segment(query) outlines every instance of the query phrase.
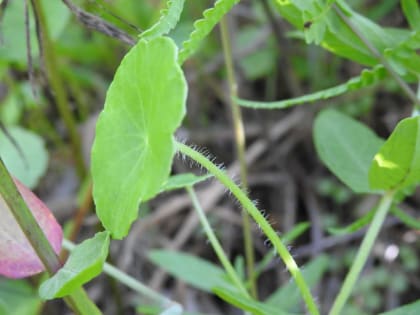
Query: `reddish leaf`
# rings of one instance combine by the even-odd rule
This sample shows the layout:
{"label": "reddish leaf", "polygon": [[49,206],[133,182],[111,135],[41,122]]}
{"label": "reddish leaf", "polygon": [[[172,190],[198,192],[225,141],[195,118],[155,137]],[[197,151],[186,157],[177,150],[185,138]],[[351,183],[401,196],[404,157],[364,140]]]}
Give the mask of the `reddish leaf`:
{"label": "reddish leaf", "polygon": [[[21,278],[30,276],[41,272],[45,269],[38,257],[18,225],[3,198],[0,195],[0,274],[10,278]],[[57,222],[51,212],[42,201],[37,198],[29,189],[15,179],[17,187],[35,218],[47,237],[56,253],[60,252],[63,235],[61,227]]]}

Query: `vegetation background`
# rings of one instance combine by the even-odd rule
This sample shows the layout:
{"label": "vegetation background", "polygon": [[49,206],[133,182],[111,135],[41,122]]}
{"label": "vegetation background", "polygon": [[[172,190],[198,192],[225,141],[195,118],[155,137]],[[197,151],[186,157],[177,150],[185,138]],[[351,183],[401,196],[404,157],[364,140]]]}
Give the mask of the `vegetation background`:
{"label": "vegetation background", "polygon": [[[69,239],[79,243],[101,228],[94,213],[90,181],[87,175],[96,118],[104,103],[106,91],[121,60],[138,34],[156,21],[167,1],[149,0],[98,0],[74,1],[74,5],[93,15],[85,16],[73,8],[73,12],[60,1],[42,1],[55,50],[55,68],[65,83],[65,109],[61,108],[47,80],[37,44],[34,19],[26,27],[31,28],[29,54],[25,26],[25,1],[3,0],[1,15],[0,76],[0,121],[21,145],[34,173],[27,176],[27,183],[47,204],[64,227]],[[400,119],[411,114],[412,104],[401,92],[395,82],[390,78],[376,85],[323,102],[276,111],[242,109],[246,138],[250,197],[257,201],[279,233],[284,234],[302,222],[310,222],[310,227],[291,243],[291,252],[301,266],[324,253],[312,274],[318,282],[314,292],[322,311],[329,309],[364,234],[363,229],[343,236],[330,234],[327,228],[344,226],[357,220],[375,205],[378,197],[354,194],[322,165],[315,151],[312,134],[313,121],[317,112],[326,106],[335,108],[364,122],[385,139]],[[297,31],[279,16],[267,0],[242,0],[228,16],[239,96],[248,99],[269,101],[288,99],[339,84],[360,73],[363,66],[338,57],[315,45],[307,45]],[[167,249],[191,254],[213,262],[217,261],[186,193],[177,191],[164,194],[140,207],[140,216],[125,241],[112,241],[109,261],[149,286],[179,302],[192,314],[241,314],[241,312],[207,292],[200,291],[167,272],[168,265],[176,265],[178,256],[160,256],[154,249]],[[219,31],[216,27],[197,54],[183,65],[189,85],[187,117],[176,135],[208,151],[234,173],[238,174],[227,81]],[[399,220],[389,217],[345,311],[349,315],[376,314],[416,300],[420,294],[419,251],[418,231],[402,226]],[[238,270],[244,270],[241,209],[217,182],[210,180],[198,185],[197,191],[204,209],[225,250]],[[104,274],[86,286],[88,293],[106,314],[153,314],[153,308],[144,308],[148,302]],[[9,297],[10,314],[64,314],[68,312],[61,301],[43,303],[35,293],[41,276],[20,282],[0,278],[0,299]],[[348,5],[383,26],[408,27],[397,0],[377,1],[348,0]],[[265,267],[258,281],[258,295],[262,300],[290,281],[282,261],[275,260]],[[190,33],[196,20],[213,1],[187,1],[180,22],[170,35],[179,46]],[[257,262],[271,250],[257,226],[252,226]],[[13,155],[7,136],[0,134],[0,152],[15,164],[11,168],[24,169],[21,158]],[[98,20],[111,22],[119,31],[114,39],[90,27]],[[414,217],[420,206],[420,194],[418,190],[400,206]],[[192,266],[183,266],[198,283],[212,277],[203,270],[195,270]],[[191,166],[182,159],[174,159],[173,174],[189,172]],[[69,116],[77,127],[74,134],[69,127]],[[21,294],[10,297],[11,288]]]}

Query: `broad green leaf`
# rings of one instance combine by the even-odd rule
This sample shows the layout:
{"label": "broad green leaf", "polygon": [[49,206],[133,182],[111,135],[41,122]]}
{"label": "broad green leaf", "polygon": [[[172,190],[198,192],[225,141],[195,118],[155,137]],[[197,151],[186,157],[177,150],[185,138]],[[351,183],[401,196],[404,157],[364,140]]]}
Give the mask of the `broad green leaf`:
{"label": "broad green leaf", "polygon": [[360,76],[351,79],[345,83],[326,89],[294,98],[281,101],[269,102],[264,102],[252,101],[235,98],[238,104],[245,107],[249,107],[259,109],[277,109],[286,108],[297,105],[302,105],[308,103],[327,99],[341,95],[351,91],[357,90],[374,84],[381,80],[386,76],[386,72],[382,65],[379,65],[371,70],[367,69],[363,70]]}
{"label": "broad green leaf", "polygon": [[415,30],[420,31],[420,6],[418,0],[401,0],[401,4],[404,14],[408,21],[408,22],[413,30]]}
{"label": "broad green leaf", "polygon": [[217,0],[215,3],[213,8],[208,9],[203,12],[203,18],[198,20],[194,24],[194,29],[190,36],[188,40],[183,43],[182,48],[179,55],[179,63],[181,64],[198,49],[201,43],[207,36],[222,18],[226,14],[231,10],[233,6],[239,2],[239,0]]}
{"label": "broad green leaf", "polygon": [[[371,53],[364,44],[334,11],[329,8],[329,3],[321,0],[308,1],[304,0],[296,0],[292,1],[280,0],[276,0],[275,4],[278,11],[284,18],[298,29],[307,33],[306,37],[318,42],[322,39],[321,46],[330,51],[340,56],[350,59],[367,66],[374,66],[378,64],[377,60]],[[395,47],[400,42],[409,36],[409,31],[404,30],[396,34],[395,29],[382,27],[356,12],[349,7],[344,0],[336,0],[335,4],[358,29],[362,31],[367,40],[381,52],[388,48]],[[305,29],[305,25],[308,26],[307,22],[311,22],[315,24]],[[312,26],[316,29],[311,31]],[[321,15],[319,8],[322,8]]]}
{"label": "broad green leaf", "polygon": [[183,281],[192,286],[207,292],[212,292],[213,288],[218,287],[232,288],[234,291],[234,286],[231,285],[223,269],[207,261],[188,254],[170,251],[160,250],[153,250],[148,255],[149,259],[154,263],[175,277]]}
{"label": "broad green leaf", "polygon": [[75,290],[101,273],[105,261],[108,254],[110,241],[109,232],[106,231],[98,233],[92,238],[84,241],[73,250],[65,264],[54,276],[42,283],[39,289],[40,296],[44,299],[51,299],[65,296],[73,293]]}
{"label": "broad green leaf", "polygon": [[36,291],[26,281],[20,280],[16,280],[0,279],[0,315],[39,315],[42,305],[42,301],[38,296]]}
{"label": "broad green leaf", "polygon": [[329,233],[335,235],[344,235],[349,234],[355,232],[359,230],[368,224],[369,224],[373,217],[376,211],[376,207],[372,209],[356,221],[345,227],[329,227],[328,230]]}
{"label": "broad green leaf", "polygon": [[387,190],[396,188],[403,189],[420,182],[420,116],[407,118],[400,121],[392,133],[374,157],[369,172],[369,182],[371,189]]}
{"label": "broad green leaf", "polygon": [[140,40],[124,58],[116,73],[107,95],[104,109],[98,119],[95,139],[92,150],[92,164],[93,192],[98,216],[105,228],[109,230],[114,238],[121,239],[126,235],[132,222],[137,218],[139,203],[156,195],[169,175],[173,157],[175,151],[173,134],[180,124],[184,116],[187,90],[187,85],[181,69],[177,62],[177,49],[171,38],[159,37],[148,41]]}
{"label": "broad green leaf", "polygon": [[[27,51],[25,30],[24,9],[24,1],[9,1],[6,9],[2,18],[1,25],[2,41],[0,45],[0,60],[14,61],[21,63],[26,63],[27,57]],[[65,27],[71,14],[67,7],[60,1],[41,0],[41,4],[44,10],[46,21],[48,25],[48,30],[52,39],[57,39]],[[35,23],[32,14],[31,8],[29,5],[30,19],[30,29],[32,57],[35,58],[38,54],[37,36],[35,29]]]}
{"label": "broad green leaf", "polygon": [[[44,266],[38,257],[13,216],[4,199],[0,195],[0,275],[12,278],[21,278],[31,276],[44,271]],[[42,201],[37,198],[31,191],[18,181],[14,180],[19,191],[30,210],[57,254],[61,251],[62,231],[61,227],[57,222],[51,212]]]}
{"label": "broad green leaf", "polygon": [[416,301],[416,302],[402,306],[396,309],[392,310],[391,311],[379,314],[380,315],[416,315],[420,314],[420,301]]}
{"label": "broad green leaf", "polygon": [[383,142],[380,138],[375,135],[371,130],[359,122],[335,110],[328,109],[321,112],[315,120],[314,127],[314,139],[317,152],[324,164],[342,181],[355,192],[360,193],[369,193],[373,191],[369,186],[368,177],[368,173],[371,162],[374,156],[378,151]]}
{"label": "broad green leaf", "polygon": [[[286,285],[281,287],[274,292],[271,296],[266,299],[265,303],[272,306],[276,306],[281,308],[285,310],[290,310],[297,307],[302,300],[299,290],[294,280]],[[320,280],[323,275],[327,270],[329,259],[327,255],[320,255],[302,268],[302,273],[306,283],[311,287],[315,286]]]}
{"label": "broad green leaf", "polygon": [[182,174],[176,175],[169,177],[167,181],[162,185],[161,191],[167,191],[184,188],[190,186],[192,186],[208,179],[212,177],[211,173],[206,175],[201,176],[197,176],[191,173],[185,173],[187,174]]}
{"label": "broad green leaf", "polygon": [[[0,154],[6,166],[11,173],[15,177],[25,185],[30,188],[35,188],[41,176],[43,176],[46,171],[48,163],[48,153],[45,147],[44,140],[34,133],[17,126],[6,127],[7,131],[11,138],[7,137],[4,133],[0,131]],[[12,141],[16,142],[17,147]]]}
{"label": "broad green leaf", "polygon": [[295,315],[284,311],[278,308],[280,307],[275,307],[265,303],[262,303],[248,297],[246,297],[235,291],[229,290],[225,288],[218,288],[218,287],[213,290],[216,295],[220,298],[228,302],[228,303],[248,312],[255,315],[274,315],[272,314],[281,315]]}
{"label": "broad green leaf", "polygon": [[167,8],[161,11],[161,16],[158,22],[149,28],[139,35],[139,37],[148,40],[164,35],[168,34],[177,24],[180,18],[181,14],[183,10],[185,0],[167,0]]}

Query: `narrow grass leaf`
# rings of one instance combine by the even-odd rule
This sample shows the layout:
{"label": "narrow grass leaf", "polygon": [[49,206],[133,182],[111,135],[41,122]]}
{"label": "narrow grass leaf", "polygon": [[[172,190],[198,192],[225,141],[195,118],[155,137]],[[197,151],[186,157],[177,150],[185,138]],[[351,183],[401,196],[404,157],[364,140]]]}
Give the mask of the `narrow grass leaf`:
{"label": "narrow grass leaf", "polygon": [[416,301],[416,302],[406,305],[403,306],[387,312],[379,314],[380,315],[416,315],[420,314],[420,301]]}
{"label": "narrow grass leaf", "polygon": [[167,0],[167,7],[161,11],[161,15],[159,20],[152,26],[139,35],[139,37],[148,40],[167,34],[176,26],[179,21],[181,14],[183,10],[185,0]]}
{"label": "narrow grass leaf", "polygon": [[239,2],[239,0],[217,0],[213,8],[208,9],[203,12],[203,18],[198,20],[194,24],[194,29],[190,35],[189,39],[182,44],[182,48],[179,55],[179,63],[181,64],[197,50],[202,42],[219,22],[225,14],[226,14],[231,10],[233,6]]}
{"label": "narrow grass leaf", "polygon": [[418,0],[402,0],[401,3],[402,8],[405,16],[411,28],[414,30],[420,31],[420,6]]}
{"label": "narrow grass leaf", "polygon": [[92,238],[84,241],[75,247],[65,264],[54,276],[42,283],[39,290],[40,296],[44,299],[51,299],[65,296],[70,294],[78,288],[101,273],[105,260],[108,254],[110,239],[108,231],[98,233]]}
{"label": "narrow grass leaf", "polygon": [[420,181],[420,116],[403,119],[399,122],[394,130],[375,156],[371,164],[369,172],[369,182],[371,189],[379,189],[383,190],[396,189],[400,190],[419,183]]}
{"label": "narrow grass leaf", "polygon": [[335,235],[344,235],[348,234],[353,233],[361,229],[368,224],[369,224],[375,214],[376,208],[374,208],[357,220],[349,225],[345,227],[330,227],[327,229],[330,234]]}
{"label": "narrow grass leaf", "polygon": [[[279,288],[271,295],[264,302],[269,305],[279,307],[282,309],[289,311],[296,308],[302,300],[300,292],[294,280],[286,285]],[[320,280],[323,275],[327,270],[329,262],[329,259],[327,255],[320,255],[302,268],[303,277],[310,287],[315,286]]]}
{"label": "narrow grass leaf", "polygon": [[328,109],[321,112],[315,120],[314,127],[314,138],[316,149],[320,158],[329,169],[343,182],[355,192],[360,193],[372,193],[374,189],[369,187],[368,176],[369,167],[373,158],[378,151],[383,142],[383,140],[376,136],[371,130],[361,123],[335,110]]}
{"label": "narrow grass leaf", "polygon": [[162,250],[152,250],[148,256],[151,261],[175,277],[184,281],[192,286],[207,292],[212,292],[213,288],[220,287],[230,288],[234,290],[235,288],[229,281],[226,274],[223,269],[207,261],[188,254]]}
{"label": "narrow grass leaf", "polygon": [[274,307],[268,304],[262,303],[248,297],[242,295],[236,291],[229,290],[225,288],[217,287],[212,291],[220,298],[224,300],[230,304],[235,306],[245,311],[250,312],[255,315],[274,315],[272,314],[281,315],[295,315],[288,312],[283,311],[277,307]]}
{"label": "narrow grass leaf", "polygon": [[141,201],[149,199],[159,193],[163,184],[169,176],[173,157],[175,152],[173,134],[180,124],[185,114],[185,106],[187,91],[187,85],[181,69],[177,62],[177,49],[175,43],[168,37],[158,37],[148,41],[140,40],[124,58],[116,73],[107,95],[104,109],[98,119],[92,153],[93,192],[97,214],[105,228],[111,232],[113,238],[122,239],[128,232],[129,228],[138,215],[138,208]]}
{"label": "narrow grass leaf", "polygon": [[240,106],[247,107],[258,109],[280,109],[315,102],[320,100],[324,100],[339,96],[348,92],[361,89],[372,85],[380,81],[386,76],[386,72],[382,65],[379,65],[370,70],[368,69],[363,70],[360,76],[354,77],[345,83],[326,89],[294,98],[281,101],[269,102],[263,102],[253,101],[236,98],[234,99]]}
{"label": "narrow grass leaf", "polygon": [[391,208],[391,213],[404,223],[404,224],[410,228],[417,230],[420,230],[420,220],[417,219],[413,217],[408,214],[403,210],[395,206]]}

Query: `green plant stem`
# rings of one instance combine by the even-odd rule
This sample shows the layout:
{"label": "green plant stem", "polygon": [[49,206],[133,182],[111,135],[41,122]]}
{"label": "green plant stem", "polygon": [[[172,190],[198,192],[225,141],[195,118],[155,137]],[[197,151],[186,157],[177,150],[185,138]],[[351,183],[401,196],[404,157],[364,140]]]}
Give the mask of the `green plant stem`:
{"label": "green plant stem", "polygon": [[335,3],[332,6],[336,12],[344,22],[353,32],[365,45],[368,49],[379,61],[383,65],[405,93],[413,103],[416,108],[420,110],[420,100],[413,91],[408,85],[398,74],[388,62],[385,58],[375,46],[371,44],[361,31],[352,22],[342,11]]}
{"label": "green plant stem", "polygon": [[[176,306],[183,308],[177,303],[161,295],[148,287],[131,276],[125,273],[113,266],[107,263],[104,263],[103,270],[106,274],[113,278],[142,295],[148,298],[157,302],[161,306],[166,309]],[[77,246],[70,241],[65,239],[63,241],[63,247],[70,252]]]}
{"label": "green plant stem", "polygon": [[[223,17],[220,22],[222,44],[224,56],[228,79],[230,95],[229,100],[232,116],[234,132],[234,136],[236,147],[236,152],[240,167],[240,174],[241,184],[245,192],[248,188],[247,169],[245,154],[245,134],[240,106],[233,100],[237,98],[237,85],[235,77],[230,37],[226,17]],[[250,218],[247,212],[242,212],[242,219],[245,255],[247,274],[250,284],[250,288],[251,294],[254,298],[258,297],[255,274],[255,259]]]}
{"label": "green plant stem", "polygon": [[222,247],[212,229],[202,208],[200,204],[196,194],[193,187],[187,187],[186,189],[192,201],[194,207],[199,217],[201,223],[203,227],[208,239],[214,250],[218,258],[232,281],[236,286],[245,296],[249,296],[249,295],[246,289],[229,260],[226,256]]}
{"label": "green plant stem", "polygon": [[370,253],[377,236],[383,224],[388,212],[391,207],[394,195],[394,191],[389,191],[381,199],[371,224],[364,238],[357,254],[349,271],[338,295],[337,296],[331,309],[329,315],[339,315],[341,312],[352,291],[354,286],[367,259]]}
{"label": "green plant stem", "polygon": [[[5,201],[7,205],[19,226],[49,274],[53,275],[61,266],[59,259],[48,240],[24,201],[0,157],[0,195]],[[66,303],[76,314],[85,315],[98,315],[102,314],[93,302],[91,301],[82,288],[80,288],[70,296],[65,298]]]}
{"label": "green plant stem", "polygon": [[75,121],[71,111],[71,107],[69,103],[67,93],[62,78],[59,73],[59,69],[53,44],[49,36],[47,24],[40,0],[31,0],[37,23],[37,33],[38,33],[40,49],[47,78],[49,83],[60,114],[68,131],[76,164],[77,173],[81,179],[85,176],[86,170],[81,149],[81,145],[80,138],[78,134]]}
{"label": "green plant stem", "polygon": [[288,269],[295,281],[307,306],[308,311],[313,315],[319,315],[319,311],[312,295],[301,273],[299,268],[291,255],[274,230],[265,218],[243,191],[239,188],[227,174],[215,165],[202,154],[182,143],[176,142],[177,149],[182,153],[197,162],[205,168],[212,174],[226,187],[232,192],[241,204],[257,223],[261,229],[271,242]]}

